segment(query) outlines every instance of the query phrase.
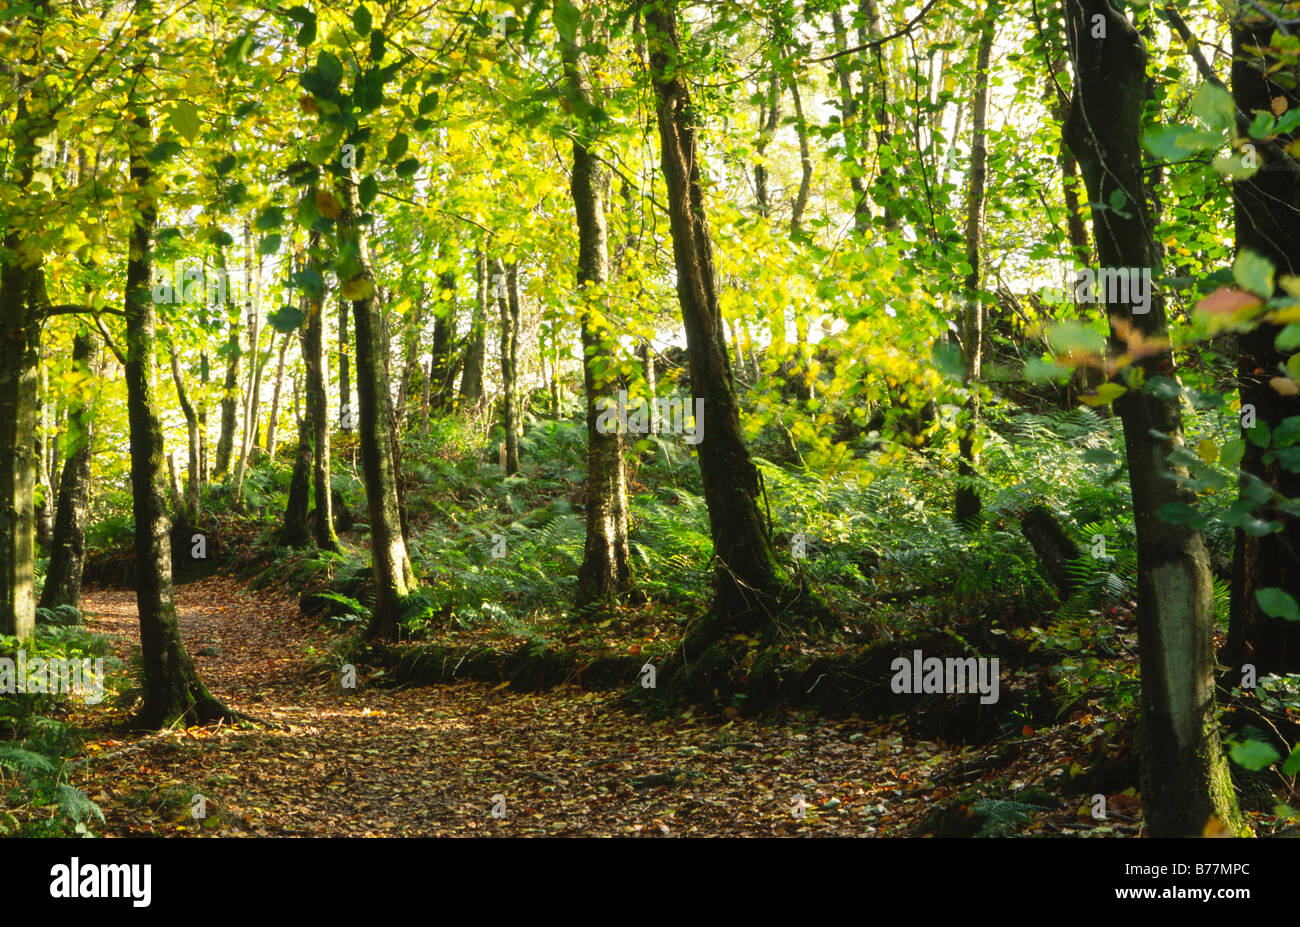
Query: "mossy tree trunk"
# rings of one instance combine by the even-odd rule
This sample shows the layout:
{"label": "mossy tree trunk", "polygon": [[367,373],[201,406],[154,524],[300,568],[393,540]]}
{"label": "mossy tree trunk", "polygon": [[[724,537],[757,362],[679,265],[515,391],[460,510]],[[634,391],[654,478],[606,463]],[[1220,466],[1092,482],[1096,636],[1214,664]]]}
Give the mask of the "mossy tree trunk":
{"label": "mossy tree trunk", "polygon": [[394,639],[402,600],[414,587],[415,579],[403,535],[394,469],[391,401],[384,366],[384,349],[380,307],[366,236],[360,225],[356,172],[341,184],[345,207],[340,220],[340,234],[352,240],[362,271],[357,282],[367,294],[362,298],[352,300],[355,337],[359,440],[370,527],[372,562],[376,587],[375,604],[367,634],[369,638]]}
{"label": "mossy tree trunk", "polygon": [[[1208,560],[1202,534],[1188,526],[1163,520],[1157,512],[1167,504],[1194,505],[1195,494],[1170,478],[1184,474],[1168,457],[1184,440],[1178,398],[1163,398],[1138,387],[1114,401],[1123,424],[1137,535],[1138,581],[1137,606],[1141,676],[1141,770],[1143,814],[1153,836],[1200,835],[1212,817],[1237,832],[1242,824],[1220,740],[1215,705],[1212,642],[1213,603]],[[1104,268],[1147,268],[1157,275],[1159,261],[1142,181],[1140,137],[1145,99],[1146,49],[1130,21],[1106,0],[1066,0],[1066,31],[1075,78],[1064,134],[1078,158],[1091,203],[1124,203],[1124,207],[1093,215],[1097,257]],[[1153,292],[1149,312],[1136,315],[1125,302],[1106,305],[1111,324],[1111,350],[1115,357],[1126,350],[1125,330],[1137,331],[1149,345],[1168,339],[1164,300]],[[1167,350],[1145,356],[1135,365],[1147,383],[1156,376],[1177,380],[1172,353]]]}
{"label": "mossy tree trunk", "polygon": [[[1220,659],[1239,673],[1242,664],[1253,664],[1258,675],[1300,673],[1300,623],[1265,614],[1255,595],[1262,588],[1280,588],[1300,601],[1300,517],[1271,505],[1259,517],[1282,524],[1281,531],[1256,537],[1237,529],[1228,640]],[[1260,168],[1252,177],[1233,181],[1237,250],[1248,249],[1272,261],[1278,277],[1300,274],[1300,178],[1289,155],[1268,147],[1258,153]],[[1288,111],[1300,106],[1295,82],[1300,70],[1293,66],[1269,72],[1280,63],[1259,51],[1268,48],[1276,26],[1269,18],[1244,9],[1233,26],[1232,90],[1238,111],[1242,113],[1238,130],[1246,138],[1253,113],[1274,111],[1274,100],[1283,100]],[[1289,396],[1274,390],[1269,381],[1294,353],[1278,351],[1275,342],[1281,326],[1264,322],[1252,330],[1238,334],[1238,378],[1242,408],[1254,411],[1254,424],[1274,430],[1286,419],[1300,414],[1300,395]],[[1246,449],[1241,465],[1244,472],[1243,499],[1262,484],[1289,501],[1300,498],[1300,474],[1248,438],[1242,428]],[[1298,133],[1276,139],[1277,147],[1285,150]],[[1279,285],[1276,296],[1286,295]]]}
{"label": "mossy tree trunk", "polygon": [[688,649],[693,650],[731,632],[766,629],[775,618],[784,583],[758,508],[759,474],[751,459],[743,437],[718,298],[711,243],[700,184],[695,117],[680,58],[675,0],[647,5],[644,19],[650,55],[650,77],[658,97],[657,119],[661,144],[661,162],[667,188],[677,293],[686,333],[693,397],[703,401],[702,439],[697,447],[715,557],[713,619],[694,629]]}
{"label": "mossy tree trunk", "polygon": [[140,622],[143,675],[143,702],[136,721],[142,726],[156,730],[180,719],[189,724],[233,717],[230,712],[208,692],[194,668],[181,639],[173,597],[169,523],[163,484],[164,441],[158,412],[154,362],[156,318],[151,292],[152,254],[158,187],[145,153],[153,143],[148,113],[137,106],[132,121],[133,140],[130,179],[141,203],[130,234],[125,290],[127,410],[128,414],[135,537],[137,601]]}
{"label": "mossy tree trunk", "polygon": [[[305,405],[312,435],[313,459],[314,517],[311,522],[317,547],[336,552],[339,547],[332,520],[332,496],[330,482],[330,448],[328,416],[328,398],[325,379],[324,296],[308,293],[306,300],[306,317],[302,338],[302,346],[306,369],[306,390]],[[312,232],[308,241],[307,262],[321,277],[320,233]],[[315,197],[314,187],[309,196]]]}
{"label": "mossy tree trunk", "polygon": [[598,375],[598,361],[609,361],[615,339],[606,319],[604,290],[608,274],[608,240],[603,191],[605,178],[589,147],[594,140],[592,125],[580,116],[592,111],[591,92],[580,66],[580,52],[575,40],[560,39],[567,85],[568,108],[579,117],[572,144],[573,159],[571,193],[575,209],[579,243],[576,279],[582,309],[580,321],[584,358],[584,382],[586,401],[588,481],[584,557],[578,573],[577,599],[579,604],[612,599],[625,592],[629,584],[628,508],[626,470],[623,455],[624,438],[617,430],[602,435],[597,425],[601,415],[600,398],[612,399],[609,379]]}

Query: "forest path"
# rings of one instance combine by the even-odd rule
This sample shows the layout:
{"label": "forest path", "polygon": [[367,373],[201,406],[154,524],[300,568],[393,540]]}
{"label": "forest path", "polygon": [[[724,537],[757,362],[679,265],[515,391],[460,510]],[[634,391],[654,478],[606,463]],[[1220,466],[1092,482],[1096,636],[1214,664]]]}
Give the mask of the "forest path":
{"label": "forest path", "polygon": [[[973,753],[910,738],[903,726],[789,713],[765,718],[650,720],[622,709],[618,692],[587,692],[568,686],[532,695],[474,682],[397,690],[365,687],[345,692],[320,672],[307,650],[325,651],[334,638],[300,615],[295,602],[214,577],[175,588],[179,619],[186,646],[209,690],[229,705],[284,729],[214,726],[147,735],[121,732],[121,709],[77,705],[75,721],[86,731],[87,761],[71,777],[101,805],[108,821],[95,830],[117,836],[203,832],[216,835],[397,836],[472,834],[749,834],[901,835],[952,789],[934,782]],[[114,637],[116,653],[125,660],[140,638],[133,590],[86,589],[82,603],[90,630]],[[207,816],[201,823],[190,816],[195,794],[203,795]]]}

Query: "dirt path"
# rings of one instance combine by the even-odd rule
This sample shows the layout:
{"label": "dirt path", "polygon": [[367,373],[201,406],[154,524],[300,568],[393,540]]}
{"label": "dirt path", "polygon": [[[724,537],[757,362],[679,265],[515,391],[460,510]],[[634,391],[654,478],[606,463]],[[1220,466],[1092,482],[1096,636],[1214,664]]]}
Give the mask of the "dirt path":
{"label": "dirt path", "polygon": [[[331,637],[300,617],[295,602],[250,593],[218,577],[176,588],[184,642],[212,693],[241,710],[285,729],[212,727],[143,737],[112,725],[126,716],[112,707],[77,711],[91,759],[72,776],[104,809],[108,835],[161,834],[391,836],[470,834],[902,834],[946,791],[934,780],[974,753],[910,739],[896,726],[791,714],[770,719],[650,721],[621,709],[617,693],[560,688],[541,694],[522,694],[478,683],[396,690],[368,687],[344,692],[318,669],[309,651],[328,651]],[[134,592],[94,588],[82,597],[90,630],[114,636],[123,659],[139,641]],[[190,815],[195,793],[203,796],[207,816],[201,828]]]}

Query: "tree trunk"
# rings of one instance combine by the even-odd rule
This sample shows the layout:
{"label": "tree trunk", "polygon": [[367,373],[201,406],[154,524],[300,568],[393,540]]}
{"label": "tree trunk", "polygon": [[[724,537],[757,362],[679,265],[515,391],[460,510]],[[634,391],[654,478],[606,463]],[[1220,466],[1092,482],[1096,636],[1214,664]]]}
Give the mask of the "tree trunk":
{"label": "tree trunk", "polygon": [[[1220,660],[1226,665],[1253,664],[1259,675],[1300,673],[1300,623],[1266,615],[1255,598],[1257,590],[1278,587],[1300,601],[1300,517],[1271,505],[1257,517],[1282,524],[1282,530],[1259,537],[1237,530],[1228,639]],[[1260,168],[1251,178],[1234,181],[1236,243],[1238,250],[1249,249],[1272,261],[1277,277],[1300,274],[1300,226],[1295,219],[1300,206],[1300,186],[1294,172],[1284,169],[1273,150],[1260,151]],[[1234,24],[1232,90],[1239,113],[1271,112],[1272,101],[1281,97],[1289,111],[1300,105],[1293,82],[1298,71],[1293,65],[1265,76],[1265,70],[1277,64],[1276,59],[1261,57],[1256,49],[1268,49],[1275,26],[1270,20],[1240,11]],[[1281,326],[1264,322],[1250,331],[1238,333],[1238,376],[1242,409],[1253,407],[1257,425],[1273,431],[1288,417],[1300,415],[1300,396],[1287,396],[1273,389],[1268,381],[1294,352],[1279,352],[1274,344]],[[1248,488],[1258,480],[1288,501],[1300,497],[1300,474],[1245,436],[1246,451],[1241,466],[1245,474],[1242,497],[1249,505]],[[1296,133],[1275,140],[1280,148],[1288,148]],[[1243,137],[1248,136],[1248,117],[1238,127]],[[1286,295],[1279,286],[1275,295]]]}
{"label": "tree trunk", "polygon": [[[305,547],[310,543],[309,506],[312,478],[312,461],[313,455],[312,422],[310,414],[299,416],[298,387],[295,377],[294,390],[294,415],[297,426],[297,443],[282,530],[280,536],[280,544],[294,548]],[[300,346],[305,337],[305,332],[299,331]],[[305,308],[306,302],[305,295],[301,300]]]}
{"label": "tree trunk", "polygon": [[[789,231],[790,237],[797,239],[802,233],[802,221],[808,200],[813,171],[808,133],[807,121],[805,116],[797,74],[792,72],[788,80],[788,84],[795,116],[795,127],[800,147],[801,180],[797,193],[792,203]],[[738,353],[737,360],[741,359]]]}
{"label": "tree trunk", "polygon": [[[140,206],[131,232],[125,291],[127,350],[126,377],[135,536],[137,602],[140,622],[143,677],[143,702],[136,721],[143,727],[157,729],[181,719],[189,725],[232,716],[230,712],[209,693],[195,671],[181,639],[173,597],[169,522],[162,483],[163,437],[157,406],[154,358],[156,317],[151,293],[153,236],[157,221],[151,167],[141,151],[133,151],[130,175]],[[133,118],[147,147],[152,133],[147,115],[141,111]]]}
{"label": "tree trunk", "polygon": [[185,388],[177,352],[174,346],[170,350],[171,371],[178,399],[187,427],[189,459],[184,509],[184,527],[187,531],[197,525],[200,490],[198,476],[199,438],[198,420],[194,409],[188,398]]}
{"label": "tree trunk", "polygon": [[[577,286],[582,307],[580,318],[586,405],[588,484],[584,557],[578,573],[577,604],[615,599],[629,586],[628,507],[625,463],[623,457],[624,439],[617,428],[603,435],[598,425],[603,410],[599,399],[613,400],[608,390],[611,381],[598,375],[597,360],[611,361],[611,346],[618,343],[605,320],[608,316],[603,292],[608,276],[608,242],[603,191],[605,177],[589,148],[595,134],[590,124],[578,122],[572,144],[573,160],[571,188],[578,232]],[[572,112],[591,112],[591,93],[580,67],[578,45],[561,38],[561,49]]]}
{"label": "tree trunk", "polygon": [[838,7],[833,7],[831,13],[835,44],[839,57],[834,59],[835,82],[838,88],[841,132],[844,144],[844,158],[853,195],[853,209],[855,232],[862,234],[870,227],[871,219],[863,154],[860,149],[864,135],[861,130],[858,109],[859,101],[853,90],[851,81],[853,56],[843,54],[847,49],[847,36],[842,14]]}
{"label": "tree trunk", "polygon": [[985,307],[981,287],[982,242],[987,160],[986,129],[990,59],[996,22],[999,18],[1000,9],[998,3],[990,3],[981,20],[981,31],[976,57],[975,83],[972,104],[971,159],[967,194],[965,236],[965,259],[969,269],[964,281],[965,303],[961,323],[964,370],[963,385],[969,392],[965,410],[966,421],[959,440],[958,483],[955,496],[954,515],[958,524],[971,531],[978,527],[982,511],[981,495],[974,483],[978,466],[979,382],[981,375]]}
{"label": "tree trunk", "polygon": [[[1183,474],[1169,454],[1184,443],[1178,398],[1165,399],[1139,388],[1121,395],[1114,403],[1123,423],[1137,534],[1138,582],[1137,605],[1141,674],[1142,808],[1149,831],[1156,836],[1199,835],[1213,817],[1235,832],[1242,828],[1216,718],[1211,635],[1213,604],[1207,556],[1201,532],[1162,519],[1157,512],[1166,504],[1195,504],[1195,494],[1169,477]],[[1144,44],[1126,17],[1115,11],[1107,0],[1066,0],[1066,27],[1075,79],[1068,117],[1062,131],[1079,161],[1091,202],[1124,202],[1123,211],[1113,210],[1093,223],[1098,259],[1104,267],[1154,269],[1156,254],[1143,187],[1140,142],[1146,59]],[[1148,313],[1134,314],[1129,304],[1108,303],[1113,356],[1125,351],[1124,329],[1129,325],[1151,343],[1165,340],[1167,328],[1163,299],[1154,292]],[[1138,364],[1148,381],[1153,376],[1176,377],[1171,351],[1145,356]]]}
{"label": "tree trunk", "polygon": [[429,376],[426,381],[426,406],[430,414],[442,414],[449,410],[453,399],[457,364],[453,356],[453,342],[456,326],[456,295],[457,274],[451,270],[440,274],[439,285],[440,292],[435,316]]}
{"label": "tree trunk", "polygon": [[[313,533],[318,548],[337,552],[339,547],[333,524],[330,476],[330,449],[326,379],[324,296],[317,297],[308,292],[302,346],[306,369],[306,412],[312,432],[314,465],[313,471],[314,505]],[[313,267],[323,280],[323,270],[317,257],[319,250],[319,233],[314,231],[309,236],[307,266]],[[307,194],[315,199],[315,186]]]}
{"label": "tree trunk", "polygon": [[[414,307],[407,326],[403,363],[398,385],[398,391],[395,412],[396,429],[399,434],[403,432],[407,423],[410,389],[420,356],[419,352],[428,300],[423,283],[419,297]],[[440,301],[435,294],[435,302]]]}
{"label": "tree trunk", "polygon": [[486,353],[486,318],[489,304],[487,256],[478,250],[476,257],[477,295],[459,392],[461,408],[467,410],[478,406],[482,398],[483,390],[482,378]]}
{"label": "tree trunk", "polygon": [[48,372],[47,366],[38,355],[38,367],[40,372],[37,403],[38,407],[38,426],[35,444],[36,477],[37,485],[40,489],[40,500],[35,509],[36,534],[37,542],[41,550],[48,552],[52,543],[55,512],[55,499],[48,457],[50,440]]}
{"label": "tree trunk", "polygon": [[651,79],[658,96],[657,119],[661,143],[661,162],[667,188],[677,293],[683,316],[694,399],[703,400],[703,420],[697,423],[702,438],[697,447],[715,557],[713,621],[702,622],[692,634],[692,650],[728,633],[766,628],[774,618],[783,584],[758,508],[759,476],[744,442],[719,307],[712,251],[700,184],[694,114],[681,66],[677,34],[675,0],[651,4],[645,11]]}
{"label": "tree trunk", "polygon": [[392,452],[391,405],[383,363],[383,340],[378,296],[366,236],[357,224],[358,204],[356,172],[342,184],[346,207],[340,219],[340,233],[353,239],[362,269],[361,279],[372,289],[366,298],[353,300],[359,416],[358,430],[369,517],[373,568],[376,585],[375,603],[367,637],[390,640],[395,637],[402,599],[413,589],[415,581],[402,530]]}
{"label": "tree trunk", "polygon": [[352,387],[350,373],[350,359],[348,351],[348,321],[349,303],[345,296],[340,295],[338,326],[340,429],[344,434],[350,434],[356,417],[355,408],[351,400]]}
{"label": "tree trunk", "polygon": [[505,433],[506,461],[506,475],[516,474],[519,468],[518,445],[517,354],[520,315],[517,270],[517,263],[505,264],[498,258],[495,263],[499,275],[498,281],[504,279],[504,288],[498,288],[498,303],[500,315],[500,362],[503,381],[503,425]]}
{"label": "tree trunk", "polygon": [[216,263],[219,276],[225,282],[226,301],[224,307],[227,317],[229,329],[225,350],[226,358],[226,371],[220,403],[221,414],[220,429],[213,470],[213,479],[220,480],[227,477],[234,448],[234,439],[237,428],[237,408],[239,401],[239,362],[241,354],[238,310],[231,312],[228,269],[224,247],[218,246]]}
{"label": "tree trunk", "polygon": [[260,336],[259,315],[260,287],[253,286],[253,242],[250,223],[246,220],[244,228],[245,248],[245,284],[247,292],[249,347],[248,391],[245,400],[243,428],[233,496],[236,508],[242,508],[242,490],[249,456],[256,443],[257,420],[262,368],[259,346]]}
{"label": "tree trunk", "polygon": [[[0,253],[0,633],[26,639],[33,631],[35,608],[35,531],[34,500],[36,465],[37,395],[41,323],[33,297],[43,265],[26,266],[17,256],[27,237],[14,223],[2,232],[4,248]],[[17,117],[9,173],[16,178],[15,187],[20,190],[30,185],[34,172],[34,141],[43,133],[36,118],[28,115],[27,97],[20,97],[14,109]]]}
{"label": "tree trunk", "polygon": [[286,333],[282,338],[278,356],[271,408],[268,424],[265,448],[269,455],[275,456],[278,437],[278,419],[280,411],[280,404],[286,361],[286,356],[290,341],[289,337]]}
{"label": "tree trunk", "polygon": [[[59,494],[49,563],[39,607],[51,609],[63,604],[78,607],[85,555],[85,534],[88,513],[93,441],[93,399],[79,399],[68,409],[68,452],[59,486]],[[98,343],[89,331],[81,331],[74,339],[73,362],[79,373],[96,381],[99,375]]]}

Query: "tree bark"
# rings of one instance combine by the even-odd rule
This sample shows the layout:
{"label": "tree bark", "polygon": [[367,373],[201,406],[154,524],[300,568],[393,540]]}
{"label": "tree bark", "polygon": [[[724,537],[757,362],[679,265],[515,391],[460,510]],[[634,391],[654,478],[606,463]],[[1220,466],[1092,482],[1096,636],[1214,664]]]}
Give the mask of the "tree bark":
{"label": "tree bark", "polygon": [[981,288],[982,241],[987,163],[986,133],[989,69],[995,26],[1000,11],[998,3],[991,3],[985,11],[976,56],[975,82],[972,103],[971,159],[967,194],[965,236],[965,259],[969,269],[964,281],[965,301],[961,323],[964,370],[963,385],[969,392],[965,410],[966,423],[959,438],[958,482],[954,504],[954,516],[958,524],[971,531],[979,526],[982,510],[981,496],[974,483],[979,462],[978,443],[979,400],[978,384],[982,371],[982,352],[985,308]]}
{"label": "tree bark", "polygon": [[[125,290],[127,349],[126,377],[135,535],[137,603],[140,623],[143,676],[143,702],[136,721],[143,727],[157,729],[180,719],[189,725],[232,716],[230,712],[210,694],[196,673],[181,639],[173,597],[169,522],[162,482],[164,443],[157,407],[154,358],[156,317],[151,291],[153,238],[156,225],[156,188],[148,160],[140,150],[133,151],[130,178],[141,203],[131,230]],[[133,118],[147,149],[152,133],[148,116],[140,109]]]}
{"label": "tree bark", "polygon": [[[307,309],[302,340],[302,346],[306,367],[306,411],[312,433],[314,466],[313,470],[314,504],[313,532],[317,546],[324,550],[337,551],[339,547],[333,524],[330,476],[330,449],[326,379],[324,295],[317,297],[308,292],[306,299]],[[323,280],[324,275],[319,256],[320,234],[314,231],[309,235],[307,251],[307,266],[314,268]],[[315,186],[307,194],[315,199]]]}
{"label": "tree bark", "polygon": [[361,279],[370,285],[370,295],[352,301],[355,332],[357,387],[359,412],[358,429],[371,535],[371,546],[376,595],[367,637],[379,639],[395,638],[402,599],[414,588],[415,580],[402,531],[392,451],[391,405],[384,368],[380,309],[366,236],[358,224],[359,206],[355,171],[342,185],[346,205],[340,220],[340,232],[354,241],[362,269]]}
{"label": "tree bark", "polygon": [[477,407],[482,400],[483,390],[482,378],[486,353],[486,319],[489,302],[488,279],[488,267],[486,255],[478,251],[476,257],[477,294],[459,391],[461,408],[467,410]]}
{"label": "tree bark", "polygon": [[200,491],[198,474],[199,442],[199,432],[197,415],[186,392],[177,352],[174,345],[170,351],[171,372],[179,403],[186,422],[188,441],[188,469],[184,508],[184,526],[187,530],[197,525]]}
{"label": "tree bark", "polygon": [[650,77],[658,97],[657,120],[661,143],[661,164],[667,187],[677,292],[686,333],[693,397],[703,400],[702,439],[697,447],[715,557],[713,620],[703,622],[692,632],[689,650],[707,644],[729,632],[764,629],[775,617],[783,584],[757,505],[760,478],[744,442],[718,301],[714,264],[700,181],[693,108],[680,63],[675,0],[648,5],[644,16],[650,52]]}
{"label": "tree bark", "polygon": [[[1255,598],[1257,590],[1278,587],[1300,601],[1300,518],[1270,504],[1258,517],[1282,523],[1281,531],[1256,537],[1237,529],[1228,639],[1219,660],[1235,668],[1252,663],[1259,675],[1300,673],[1300,623],[1266,615]],[[1294,172],[1283,169],[1277,158],[1290,156],[1268,148],[1259,153],[1261,167],[1252,177],[1233,182],[1236,248],[1251,250],[1273,262],[1277,277],[1300,274],[1300,186]],[[1275,27],[1272,21],[1243,11],[1233,25],[1232,93],[1239,113],[1270,112],[1273,100],[1281,97],[1289,111],[1300,104],[1293,82],[1299,69],[1290,66],[1266,75],[1265,71],[1279,62],[1261,56],[1256,49],[1267,49]],[[1264,322],[1250,331],[1238,333],[1238,378],[1242,408],[1253,407],[1257,425],[1267,427],[1270,433],[1289,417],[1300,415],[1300,396],[1287,396],[1273,389],[1269,381],[1294,353],[1277,351],[1275,340],[1282,326]],[[1241,464],[1244,473],[1242,499],[1250,505],[1249,489],[1261,483],[1288,501],[1300,498],[1300,473],[1247,438],[1243,429],[1246,451]],[[1277,139],[1277,148],[1286,149],[1298,133]],[[1242,118],[1237,129],[1246,138],[1249,118]],[[1279,286],[1275,295],[1286,295]]]}
{"label": "tree bark", "polygon": [[506,475],[516,474],[519,468],[518,445],[517,354],[520,315],[517,264],[513,262],[507,265],[498,258],[495,262],[500,281],[504,277],[504,289],[499,291],[498,302],[500,317],[500,363],[503,382],[503,424],[505,435],[506,461]]}
{"label": "tree bark", "polygon": [[426,391],[428,398],[426,405],[430,414],[443,414],[451,408],[459,363],[454,355],[453,344],[457,321],[456,308],[456,298],[457,274],[453,271],[446,271],[440,275],[438,309],[435,315],[432,350]]}
{"label": "tree bark", "polygon": [[[63,466],[49,563],[39,607],[51,609],[63,604],[78,607],[85,556],[85,533],[87,522],[93,446],[93,398],[75,400],[68,413],[68,453]],[[99,376],[98,343],[90,331],[82,331],[75,337],[72,359],[78,372],[94,381]]]}
{"label": "tree bark", "polygon": [[280,404],[286,361],[286,356],[290,341],[287,334],[282,337],[278,356],[271,408],[268,424],[265,448],[269,455],[275,456],[278,437],[278,419],[280,411]]}
{"label": "tree bark", "polygon": [[[608,275],[608,239],[603,192],[605,178],[588,145],[595,139],[591,125],[579,120],[573,139],[571,189],[578,232],[577,286],[582,307],[580,319],[586,405],[588,482],[584,558],[578,572],[577,601],[579,605],[614,599],[626,591],[629,584],[628,508],[626,472],[623,454],[624,439],[618,429],[602,434],[600,428],[602,390],[608,388],[609,380],[598,375],[597,360],[611,360],[609,345],[616,342],[608,324],[604,291]],[[560,38],[570,109],[579,114],[592,111],[591,91],[582,72],[578,45]]]}
{"label": "tree bark", "polygon": [[[1137,387],[1114,401],[1124,429],[1137,535],[1138,579],[1137,609],[1141,674],[1141,768],[1143,811],[1148,830],[1155,836],[1199,835],[1213,817],[1235,832],[1243,829],[1226,761],[1221,749],[1215,704],[1211,632],[1213,605],[1208,561],[1201,532],[1162,519],[1157,512],[1167,503],[1195,504],[1195,494],[1169,477],[1183,473],[1169,455],[1184,442],[1178,398],[1166,399]],[[1066,29],[1075,78],[1064,134],[1079,162],[1091,202],[1124,202],[1124,211],[1110,210],[1093,221],[1098,257],[1104,267],[1156,269],[1157,254],[1143,186],[1140,141],[1146,60],[1145,45],[1129,21],[1105,0],[1066,0]],[[1112,356],[1124,352],[1128,326],[1150,343],[1166,340],[1167,325],[1163,300],[1155,291],[1148,313],[1134,314],[1129,304],[1109,303]],[[1144,357],[1136,365],[1148,381],[1155,376],[1177,378],[1172,353],[1167,350]]]}
{"label": "tree bark", "polygon": [[340,430],[345,434],[351,433],[355,419],[355,408],[351,400],[352,389],[350,371],[350,359],[348,351],[348,321],[349,303],[345,296],[340,295],[338,326],[340,421]]}
{"label": "tree bark", "polygon": [[[0,633],[27,639],[33,631],[35,610],[35,498],[37,403],[41,319],[36,311],[34,295],[44,266],[26,267],[17,255],[27,236],[15,223],[3,232],[4,249],[0,253]],[[36,119],[28,114],[27,97],[20,97],[15,107],[17,127],[9,173],[16,177],[15,187],[22,191],[33,181],[35,141],[43,132]]]}
{"label": "tree bark", "polygon": [[238,311],[231,313],[230,294],[230,284],[224,247],[218,246],[216,262],[218,275],[225,281],[226,302],[224,306],[229,328],[225,349],[226,359],[226,370],[220,402],[221,417],[220,428],[213,469],[213,479],[220,480],[227,476],[234,447],[234,439],[237,428],[237,409],[239,401],[239,362],[241,353]]}

